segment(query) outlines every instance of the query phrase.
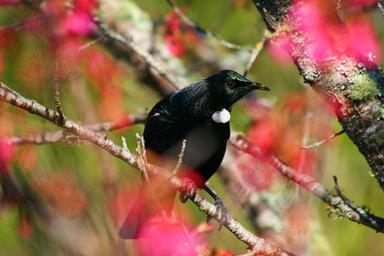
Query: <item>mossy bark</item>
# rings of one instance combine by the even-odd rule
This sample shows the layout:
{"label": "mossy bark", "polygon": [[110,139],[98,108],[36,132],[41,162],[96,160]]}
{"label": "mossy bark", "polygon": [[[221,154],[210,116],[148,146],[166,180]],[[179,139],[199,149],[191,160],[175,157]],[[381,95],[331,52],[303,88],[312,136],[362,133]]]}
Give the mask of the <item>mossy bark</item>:
{"label": "mossy bark", "polygon": [[273,34],[271,41],[272,41],[288,31],[292,45],[289,51],[292,59],[296,65],[305,82],[309,84],[317,91],[330,97],[339,107],[337,112],[337,116],[346,133],[367,160],[380,186],[384,189],[384,93],[384,77],[380,68],[373,64],[368,66],[347,55],[341,56],[332,56],[322,61],[321,65],[315,60],[310,57],[310,50],[316,42],[312,40],[308,40],[308,35],[296,29],[294,23],[288,14],[292,5],[292,1],[288,0],[278,0],[274,1],[258,0],[252,0],[263,17],[267,27]]}

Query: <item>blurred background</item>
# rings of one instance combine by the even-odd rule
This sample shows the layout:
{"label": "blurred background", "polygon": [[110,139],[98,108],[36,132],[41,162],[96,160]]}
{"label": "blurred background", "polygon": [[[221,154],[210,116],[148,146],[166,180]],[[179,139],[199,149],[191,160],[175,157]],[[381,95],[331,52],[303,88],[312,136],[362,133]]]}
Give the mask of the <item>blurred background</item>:
{"label": "blurred background", "polygon": [[[245,133],[263,150],[277,154],[299,171],[314,176],[331,190],[334,186],[332,176],[337,176],[343,192],[356,203],[365,206],[378,216],[383,216],[382,193],[365,160],[346,135],[340,135],[329,142],[310,150],[299,148],[325,138],[341,130],[330,104],[304,84],[295,66],[283,54],[268,44],[262,46],[266,35],[264,23],[253,3],[247,0],[179,1],[174,2],[192,23],[186,23],[165,0],[133,0],[75,1],[71,5],[62,1],[49,0],[35,6],[18,1],[0,1],[0,79],[23,95],[54,109],[54,82],[59,84],[63,113],[72,119],[87,124],[121,120],[130,114],[146,114],[159,99],[170,93],[168,89],[150,75],[145,63],[133,53],[127,57],[115,53],[98,38],[92,35],[94,28],[89,22],[89,14],[94,14],[116,31],[131,37],[139,48],[150,53],[181,86],[200,79],[219,70],[230,69],[243,73],[255,48],[261,50],[249,71],[248,78],[268,85],[272,91],[249,96],[234,107],[231,118],[232,130]],[[141,179],[138,171],[91,144],[66,134],[66,140],[52,144],[27,144],[8,146],[0,144],[7,171],[1,171],[0,235],[1,255],[140,255],[134,242],[119,240],[117,230],[130,206]],[[384,236],[370,229],[339,217],[317,198],[293,184],[259,159],[247,156],[228,145],[228,152],[221,171],[210,180],[211,185],[222,198],[232,215],[252,231],[287,249],[302,255],[384,255]],[[215,223],[213,229],[204,225],[206,216],[189,202],[184,205],[176,201],[176,207],[199,236],[199,254],[204,255],[234,255],[246,252],[246,246],[225,229],[218,231]],[[4,139],[14,136],[22,137],[57,130],[55,126],[42,119],[4,103],[0,103],[0,136]],[[126,138],[130,150],[136,151],[136,133],[142,134],[143,124],[133,124],[122,129],[105,134],[117,144],[122,145],[122,137]],[[363,15],[371,22],[380,50],[383,42],[383,17],[374,9],[348,13],[344,15]],[[237,190],[230,187],[224,177],[235,177],[241,186]],[[220,39],[233,43],[236,47],[227,47]]]}

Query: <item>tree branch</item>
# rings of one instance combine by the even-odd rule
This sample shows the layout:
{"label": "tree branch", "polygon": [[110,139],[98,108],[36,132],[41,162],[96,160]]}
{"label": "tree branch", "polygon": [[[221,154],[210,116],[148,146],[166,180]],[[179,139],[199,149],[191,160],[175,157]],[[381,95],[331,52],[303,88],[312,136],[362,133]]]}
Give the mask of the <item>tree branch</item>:
{"label": "tree branch", "polygon": [[61,120],[60,120],[62,123],[63,119],[63,115],[61,107],[60,93],[59,86],[59,61],[56,61],[55,66],[53,86],[54,88],[54,97],[55,105],[56,109],[59,114]]}
{"label": "tree branch", "polygon": [[[369,227],[378,232],[384,233],[384,218],[376,216],[366,211],[362,208],[354,205],[350,200],[338,193],[335,195],[312,177],[292,168],[281,161],[277,156],[271,155],[269,158],[270,163],[285,177],[299,185],[306,190],[310,192],[332,208],[332,209],[336,210],[339,215],[352,221]],[[242,135],[236,134],[231,137],[230,142],[232,146],[255,157],[261,156],[261,151],[250,143]],[[337,186],[336,191],[337,193],[338,187]]]}
{"label": "tree branch", "polygon": [[267,40],[266,35],[267,31],[265,31],[262,39],[258,42],[257,42],[252,50],[248,60],[245,67],[243,74],[243,76],[247,76],[257,58],[264,46]]}
{"label": "tree branch", "polygon": [[320,146],[326,143],[343,134],[344,134],[344,130],[342,130],[338,132],[333,134],[326,138],[311,144],[307,145],[305,145],[301,146],[301,149],[303,149],[307,150],[315,148]]}
{"label": "tree branch", "polygon": [[[110,154],[120,159],[138,169],[137,156],[125,149],[115,144],[104,135],[83,126],[78,123],[63,116],[63,122],[60,122],[59,117],[59,113],[42,105],[35,101],[24,97],[10,88],[0,81],[0,100],[13,105],[24,110],[41,117],[61,127],[78,136],[82,139],[86,140],[100,147]],[[267,242],[267,241],[262,238],[256,236],[249,231],[232,217],[229,217],[229,221],[224,226],[240,240],[249,246],[256,253],[271,255],[292,255],[292,254]],[[216,207],[211,203],[198,194],[193,197],[195,198],[190,198],[198,207],[203,212],[209,216],[217,220],[218,213]],[[172,185],[176,188],[181,188],[182,182],[175,176],[167,177]],[[166,172],[159,172],[155,166],[151,166],[150,171],[164,176]]]}
{"label": "tree branch", "polygon": [[[54,131],[20,137],[15,136],[11,137],[0,138],[0,142],[4,142],[10,144],[15,144],[19,145],[28,144],[33,144],[38,145],[55,143],[76,144],[79,139],[78,137],[73,135],[74,134],[66,133],[61,130],[57,130],[59,131]],[[146,115],[142,114],[138,114],[132,115],[130,114],[125,117],[121,119],[116,121],[99,123],[87,125],[84,125],[86,128],[96,132],[108,132],[123,129],[131,126],[135,124],[145,123]]]}
{"label": "tree branch", "polygon": [[134,58],[131,54],[136,55],[141,64],[143,64],[145,73],[149,75],[154,79],[159,81],[160,84],[165,93],[170,93],[181,88],[182,84],[175,78],[171,76],[160,62],[153,58],[151,54],[150,54],[144,50],[134,42],[133,38],[115,31],[102,21],[101,19],[95,18],[95,22],[97,25],[97,29],[93,36],[93,37],[102,39],[99,41],[103,45],[113,54],[118,58],[123,58],[131,62],[132,62]]}

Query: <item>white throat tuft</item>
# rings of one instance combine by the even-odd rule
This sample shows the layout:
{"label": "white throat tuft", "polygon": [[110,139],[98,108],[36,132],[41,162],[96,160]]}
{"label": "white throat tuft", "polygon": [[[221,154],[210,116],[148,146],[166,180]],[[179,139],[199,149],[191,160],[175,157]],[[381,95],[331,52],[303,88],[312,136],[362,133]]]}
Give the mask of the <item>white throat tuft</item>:
{"label": "white throat tuft", "polygon": [[226,123],[230,121],[230,115],[229,111],[224,108],[222,110],[214,112],[212,116],[212,120],[217,123]]}

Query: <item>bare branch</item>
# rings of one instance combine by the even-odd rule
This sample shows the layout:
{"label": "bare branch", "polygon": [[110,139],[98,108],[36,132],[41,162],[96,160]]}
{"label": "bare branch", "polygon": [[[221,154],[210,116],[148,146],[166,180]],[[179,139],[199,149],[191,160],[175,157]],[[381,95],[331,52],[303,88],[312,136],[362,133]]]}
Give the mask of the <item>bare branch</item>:
{"label": "bare branch", "polygon": [[138,167],[141,172],[143,177],[146,182],[149,182],[148,168],[148,164],[147,160],[146,153],[145,145],[143,137],[136,133],[136,151],[138,155],[137,159],[136,160],[138,164]]}
{"label": "bare branch", "polygon": [[102,148],[111,154],[133,165],[136,165],[135,157],[131,154],[127,154],[124,149],[116,145],[104,135],[93,131],[71,120],[67,120],[65,116],[63,122],[60,121],[59,113],[40,104],[33,100],[25,98],[4,84],[5,83],[0,82],[0,100],[7,102],[22,109],[31,113],[39,116],[59,126],[68,130],[81,138],[91,142]]}
{"label": "bare branch", "polygon": [[59,88],[59,61],[56,61],[55,65],[54,78],[53,86],[54,88],[54,97],[55,105],[56,109],[59,114],[60,120],[58,121],[63,122],[64,120],[64,118],[61,107],[60,93]]}
{"label": "bare branch", "polygon": [[170,75],[165,69],[162,64],[152,57],[152,55],[144,50],[138,45],[134,42],[133,38],[129,37],[118,32],[107,26],[101,19],[95,18],[94,20],[98,27],[98,29],[95,33],[96,38],[101,38],[101,43],[119,58],[124,57],[131,61],[132,57],[132,53],[136,54],[149,70],[149,71],[155,78],[160,77],[164,80],[159,82],[164,86],[166,91],[171,92],[181,88],[180,82],[175,78]]}
{"label": "bare branch", "polygon": [[[73,133],[81,138],[90,142],[98,146],[110,154],[120,159],[138,169],[137,157],[114,143],[104,135],[89,129],[65,117],[63,123],[58,121],[59,113],[40,104],[33,100],[24,97],[10,88],[0,81],[0,100],[13,105],[19,108],[41,117]],[[269,255],[292,255],[291,253],[287,252],[282,249],[271,244],[262,238],[256,236],[234,219],[229,216],[229,221],[224,226],[230,231],[240,240],[252,248],[257,253]],[[211,203],[198,194],[197,194],[192,198],[190,198],[197,206],[203,212],[217,220],[218,213],[216,206]],[[167,177],[172,185],[179,190],[183,183],[175,176]],[[150,166],[149,171],[162,175],[166,175],[166,172],[161,172],[154,166]]]}
{"label": "bare branch", "polygon": [[184,155],[185,150],[187,141],[186,140],[185,138],[182,142],[182,145],[181,150],[178,156],[178,159],[177,164],[172,173],[174,174],[172,175],[176,175],[179,170],[181,166]]}
{"label": "bare branch", "polygon": [[265,31],[264,34],[263,38],[258,42],[255,45],[250,55],[247,63],[245,67],[245,69],[243,73],[244,76],[247,76],[258,56],[261,51],[264,47],[266,40],[266,36],[267,31]]}
{"label": "bare branch", "polygon": [[[363,208],[356,206],[350,201],[338,194],[334,195],[324,186],[317,181],[312,177],[294,169],[282,162],[277,156],[271,155],[269,160],[272,165],[283,175],[287,178],[313,194],[335,210],[339,215],[352,221],[366,226],[371,228],[377,232],[381,232],[384,233],[384,219],[365,211]],[[242,151],[257,157],[261,155],[261,151],[257,148],[248,142],[245,137],[236,133],[230,140],[231,145]]]}
{"label": "bare branch", "polygon": [[[9,144],[15,144],[19,145],[28,144],[34,144],[38,145],[54,143],[62,143],[71,145],[76,143],[70,137],[71,135],[77,137],[72,134],[60,130],[58,131],[47,132],[40,134],[30,135],[23,137],[18,137],[0,138],[0,140]],[[146,115],[142,114],[138,114],[134,115],[129,115],[117,121],[111,122],[98,123],[89,125],[83,125],[88,129],[99,132],[108,132],[126,128],[131,126],[135,124],[144,123]]]}
{"label": "bare branch", "polygon": [[328,137],[324,139],[309,145],[304,145],[300,148],[302,149],[306,149],[306,150],[321,146],[322,145],[326,143],[339,136],[340,135],[344,134],[345,132],[346,131],[342,130],[338,132],[334,134],[333,134]]}
{"label": "bare branch", "polygon": [[122,136],[121,138],[122,140],[122,144],[124,149],[127,150],[128,150],[127,142],[125,137]]}

